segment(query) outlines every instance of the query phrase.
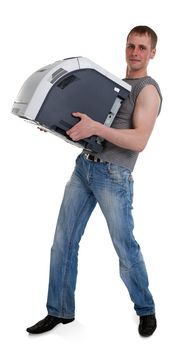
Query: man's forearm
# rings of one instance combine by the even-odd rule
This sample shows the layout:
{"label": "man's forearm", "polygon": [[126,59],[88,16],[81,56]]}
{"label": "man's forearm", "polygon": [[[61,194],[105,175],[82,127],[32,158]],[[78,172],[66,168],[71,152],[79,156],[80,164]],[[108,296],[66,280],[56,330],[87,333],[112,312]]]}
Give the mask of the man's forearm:
{"label": "man's forearm", "polygon": [[136,127],[132,129],[116,129],[112,127],[108,127],[100,123],[93,120],[86,115],[76,111],[73,115],[80,118],[80,121],[73,127],[67,131],[67,133],[73,141],[78,141],[87,137],[93,136],[94,135],[98,136],[103,139],[110,142],[115,145],[122,148],[140,152],[144,149],[146,145],[152,130],[152,127],[148,127],[144,124]]}
{"label": "man's forearm", "polygon": [[144,149],[147,142],[147,140],[138,129],[120,129],[110,128],[100,123],[98,123],[97,122],[95,131],[96,135],[103,139],[104,139],[119,147],[131,150],[140,152]]}

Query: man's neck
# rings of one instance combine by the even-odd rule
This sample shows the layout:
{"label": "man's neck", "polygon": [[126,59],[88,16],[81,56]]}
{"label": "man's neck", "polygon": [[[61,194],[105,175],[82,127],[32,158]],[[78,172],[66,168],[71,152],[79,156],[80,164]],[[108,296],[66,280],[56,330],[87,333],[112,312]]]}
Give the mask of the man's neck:
{"label": "man's neck", "polygon": [[141,71],[127,71],[127,78],[136,79],[141,78],[147,76],[147,71],[145,70]]}

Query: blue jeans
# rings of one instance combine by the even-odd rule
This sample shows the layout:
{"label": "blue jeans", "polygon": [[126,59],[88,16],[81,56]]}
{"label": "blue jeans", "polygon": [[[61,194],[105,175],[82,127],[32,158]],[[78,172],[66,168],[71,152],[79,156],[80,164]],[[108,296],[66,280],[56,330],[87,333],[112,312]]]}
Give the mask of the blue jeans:
{"label": "blue jeans", "polygon": [[143,257],[141,253],[140,248],[133,235],[132,201],[133,193],[133,181],[131,173],[128,169],[108,163],[97,163],[89,160],[82,154],[76,159],[76,166],[71,178],[66,187],[58,218],[54,240],[51,252],[50,274],[47,305],[48,314],[59,317],[68,318],[73,318],[75,315],[75,292],[77,272],[79,243],[84,232],[86,225],[91,214],[97,203],[98,203],[105,217],[114,247],[119,257],[120,275],[128,290],[136,312],[140,316],[153,314],[155,311],[153,298],[148,288],[148,279]]}

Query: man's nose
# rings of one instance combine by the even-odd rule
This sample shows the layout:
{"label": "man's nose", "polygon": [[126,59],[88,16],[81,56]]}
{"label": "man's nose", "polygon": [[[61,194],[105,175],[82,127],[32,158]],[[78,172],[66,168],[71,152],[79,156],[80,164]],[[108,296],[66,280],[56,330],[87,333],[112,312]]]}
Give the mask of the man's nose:
{"label": "man's nose", "polygon": [[134,48],[133,49],[132,55],[133,54],[135,56],[139,55],[138,54],[138,48],[136,47]]}

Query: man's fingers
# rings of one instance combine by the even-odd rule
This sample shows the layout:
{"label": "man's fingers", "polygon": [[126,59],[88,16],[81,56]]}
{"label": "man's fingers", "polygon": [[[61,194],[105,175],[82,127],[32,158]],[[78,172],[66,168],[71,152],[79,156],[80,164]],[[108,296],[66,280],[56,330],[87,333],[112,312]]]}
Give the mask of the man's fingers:
{"label": "man's fingers", "polygon": [[47,132],[47,130],[43,128],[39,127],[36,127],[41,131]]}

